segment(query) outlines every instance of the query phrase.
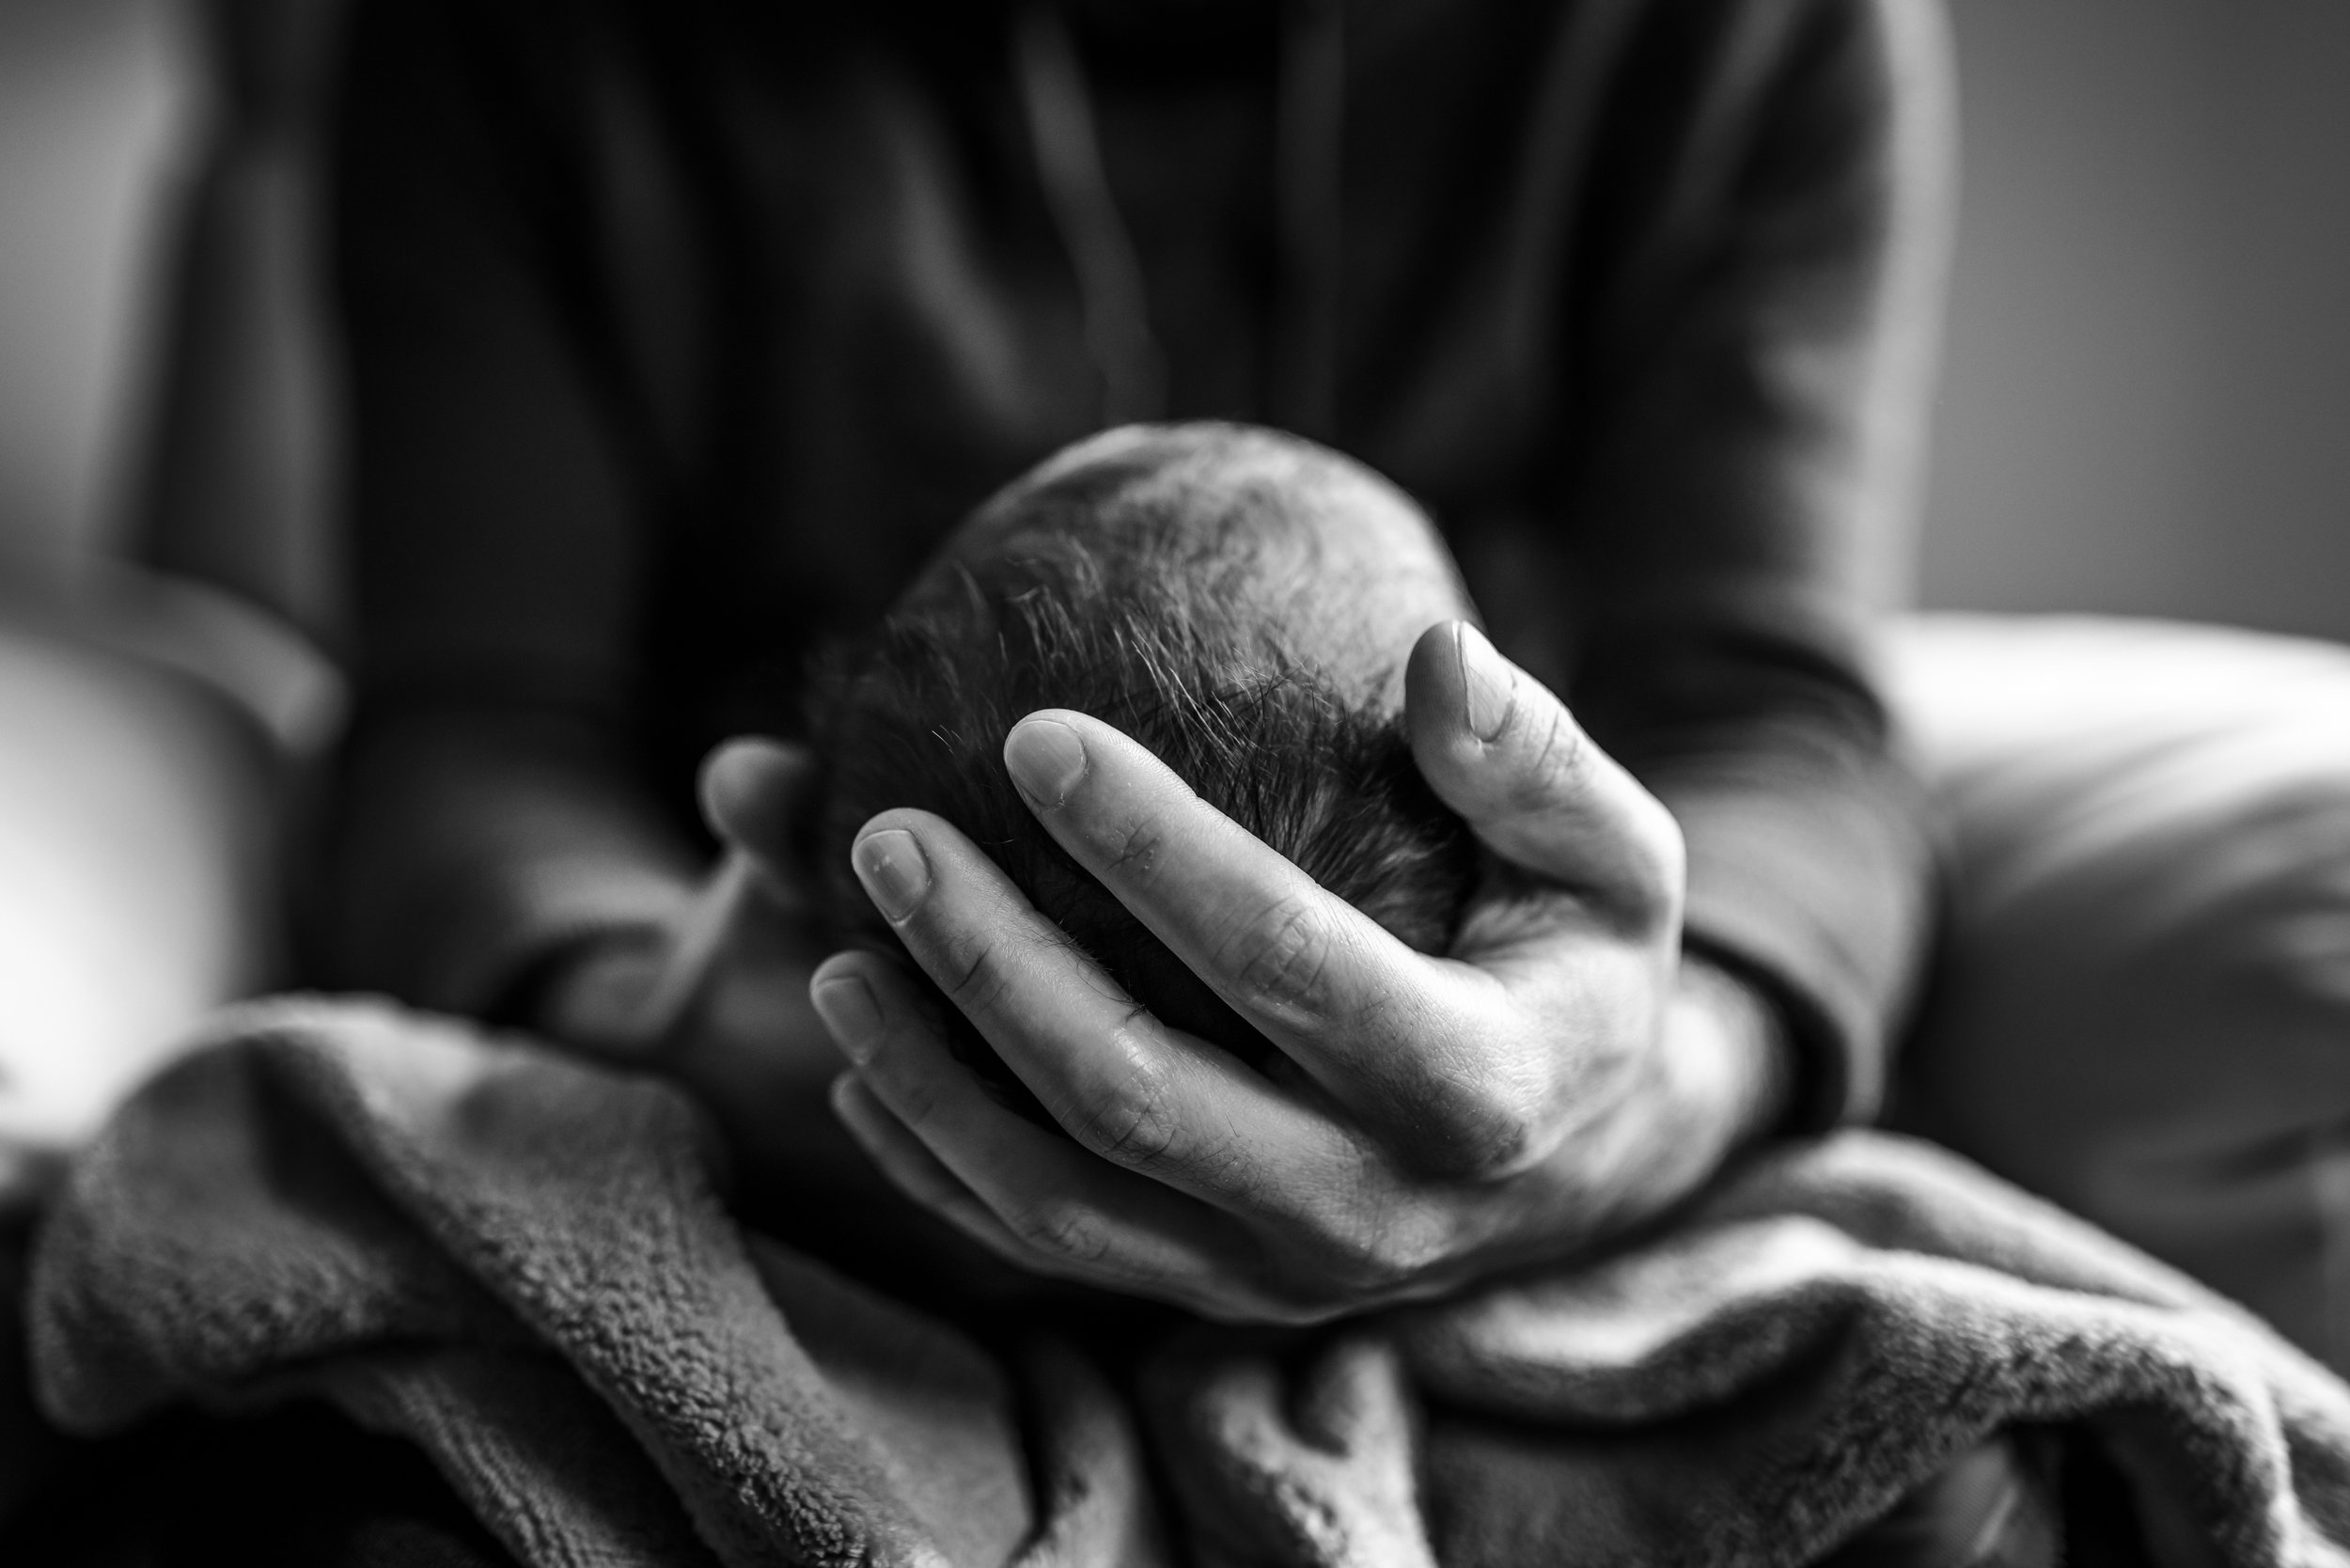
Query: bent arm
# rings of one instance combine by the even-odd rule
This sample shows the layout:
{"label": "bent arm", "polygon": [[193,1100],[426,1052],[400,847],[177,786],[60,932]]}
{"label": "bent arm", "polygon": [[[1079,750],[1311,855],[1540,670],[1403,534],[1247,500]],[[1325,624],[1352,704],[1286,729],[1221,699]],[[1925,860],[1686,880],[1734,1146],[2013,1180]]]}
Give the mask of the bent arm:
{"label": "bent arm", "polygon": [[1941,19],[1927,0],[1820,0],[1816,4],[1726,8],[1716,43],[1648,89],[1687,98],[1639,165],[1669,178],[1601,195],[1622,224],[1614,263],[1583,326],[1590,406],[1608,411],[1567,504],[1589,540],[1590,628],[1570,698],[1590,731],[1673,809],[1688,844],[1687,948],[1762,987],[1801,1047],[1798,1119],[1813,1126],[1871,1114],[1881,1093],[1888,1034],[1925,939],[1930,858],[1917,790],[1894,752],[1868,666],[1871,616],[1906,549],[1948,230],[1950,146]]}

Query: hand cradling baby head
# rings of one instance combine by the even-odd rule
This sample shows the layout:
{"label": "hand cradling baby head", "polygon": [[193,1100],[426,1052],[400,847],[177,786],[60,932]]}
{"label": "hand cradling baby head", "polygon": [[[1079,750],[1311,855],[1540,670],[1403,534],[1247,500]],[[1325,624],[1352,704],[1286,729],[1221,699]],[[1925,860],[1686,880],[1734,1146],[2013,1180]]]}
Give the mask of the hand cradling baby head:
{"label": "hand cradling baby head", "polygon": [[[1471,614],[1449,558],[1423,514],[1393,486],[1335,452],[1269,431],[1226,424],[1114,430],[1061,452],[998,494],[964,524],[872,635],[830,654],[813,685],[809,730],[822,767],[813,848],[837,935],[853,944],[900,950],[851,871],[849,848],[865,820],[896,806],[928,809],[953,823],[992,856],[1036,907],[1160,1020],[1259,1062],[1267,1043],[1054,841],[1009,780],[1001,756],[1006,732],[1038,708],[1073,708],[1107,721],[1151,749],[1204,799],[1414,948],[1439,951],[1449,942],[1477,868],[1474,841],[1420,779],[1402,726],[1402,666],[1417,636],[1435,620]],[[958,1053],[1008,1090],[1008,1075],[960,1013],[945,1007]]]}

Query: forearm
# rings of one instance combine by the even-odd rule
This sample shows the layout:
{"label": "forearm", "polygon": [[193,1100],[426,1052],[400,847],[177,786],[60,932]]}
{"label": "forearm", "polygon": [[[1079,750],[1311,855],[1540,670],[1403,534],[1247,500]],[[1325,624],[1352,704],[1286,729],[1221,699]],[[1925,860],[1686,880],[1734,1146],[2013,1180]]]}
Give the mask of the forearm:
{"label": "forearm", "polygon": [[[1612,254],[1622,286],[1592,295],[1592,407],[1605,411],[1562,513],[1577,523],[1584,624],[1570,698],[1590,729],[1674,812],[1688,848],[1685,945],[1753,984],[1779,1013],[1802,1065],[1789,1114],[1799,1126],[1869,1116],[1879,1101],[1887,1046],[1924,944],[1932,861],[1919,792],[1897,757],[1866,666],[1872,615],[1910,527],[1951,190],[1946,56],[1932,8],[1891,0],[1723,9],[1715,59],[1745,62],[1708,79],[1706,114],[1652,120],[1653,166],[1682,182],[1628,224]],[[1736,174],[1686,184],[1708,153],[1735,149]]]}
{"label": "forearm", "polygon": [[1776,1012],[1790,1043],[1795,1073],[1782,1109],[1788,1123],[1815,1128],[1873,1116],[1881,1101],[1893,1033],[1917,980],[1930,926],[1933,854],[1915,786],[1896,759],[1855,745],[1840,759],[1800,758],[1767,749],[1679,760],[1656,776],[1653,783],[1682,823],[1690,855],[1684,949],[1725,966]]}
{"label": "forearm", "polygon": [[1777,1013],[1799,1068],[1785,1108],[1791,1123],[1817,1128],[1872,1114],[1880,1098],[1890,1034],[1911,990],[1928,933],[1933,856],[1920,790],[1897,753],[1857,656],[1797,627],[1771,628],[1753,621],[1737,637],[1691,635],[1630,640],[1605,651],[1580,704],[1599,737],[1673,813],[1687,850],[1683,949],[1741,980]]}

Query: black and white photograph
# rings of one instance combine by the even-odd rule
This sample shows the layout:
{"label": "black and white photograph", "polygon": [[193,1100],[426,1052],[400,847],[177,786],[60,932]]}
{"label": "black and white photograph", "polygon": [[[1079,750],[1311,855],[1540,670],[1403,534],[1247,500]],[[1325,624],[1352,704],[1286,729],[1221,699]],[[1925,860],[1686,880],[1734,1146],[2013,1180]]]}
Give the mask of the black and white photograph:
{"label": "black and white photograph", "polygon": [[2350,1554],[2350,4],[2311,0],[0,0],[0,1565],[107,1568],[2340,1568]]}

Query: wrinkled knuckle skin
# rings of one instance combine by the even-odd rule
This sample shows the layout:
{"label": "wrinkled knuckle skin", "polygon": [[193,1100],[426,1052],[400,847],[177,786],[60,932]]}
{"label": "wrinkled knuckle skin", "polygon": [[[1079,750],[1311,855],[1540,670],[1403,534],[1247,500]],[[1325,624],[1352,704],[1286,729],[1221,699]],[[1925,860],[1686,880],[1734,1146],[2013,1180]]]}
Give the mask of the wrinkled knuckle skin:
{"label": "wrinkled knuckle skin", "polygon": [[1173,1150],[1178,1137],[1177,1121],[1168,1108],[1163,1085],[1146,1080],[1127,1084],[1091,1109],[1071,1132],[1083,1145],[1107,1160],[1133,1168],[1147,1168],[1162,1163]]}
{"label": "wrinkled knuckle skin", "polygon": [[980,944],[954,956],[956,964],[950,978],[942,983],[942,990],[954,1004],[967,1015],[976,1018],[995,1010],[1010,987],[1010,979],[998,950],[992,944]]}
{"label": "wrinkled knuckle skin", "polygon": [[1097,1220],[1084,1208],[1065,1202],[1049,1202],[1021,1215],[1013,1227],[1020,1239],[1037,1250],[1063,1262],[1080,1263],[1099,1262],[1107,1252],[1106,1237]]}
{"label": "wrinkled knuckle skin", "polygon": [[1412,1250],[1394,1226],[1381,1221],[1351,1226],[1346,1232],[1333,1238],[1332,1249],[1344,1295],[1351,1297],[1377,1296],[1396,1288],[1410,1278],[1414,1266]]}
{"label": "wrinkled knuckle skin", "polygon": [[1225,964],[1243,1007],[1278,1015],[1319,1014],[1327,1007],[1326,988],[1336,935],[1326,919],[1308,903],[1288,900],[1247,927],[1228,947]]}
{"label": "wrinkled knuckle skin", "polygon": [[1408,1215],[1367,1210],[1335,1218],[1322,1229],[1316,1250],[1324,1260],[1324,1276],[1313,1294],[1332,1307],[1357,1307],[1390,1298],[1418,1280],[1436,1258],[1422,1227],[1414,1223]]}

